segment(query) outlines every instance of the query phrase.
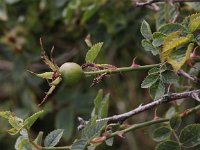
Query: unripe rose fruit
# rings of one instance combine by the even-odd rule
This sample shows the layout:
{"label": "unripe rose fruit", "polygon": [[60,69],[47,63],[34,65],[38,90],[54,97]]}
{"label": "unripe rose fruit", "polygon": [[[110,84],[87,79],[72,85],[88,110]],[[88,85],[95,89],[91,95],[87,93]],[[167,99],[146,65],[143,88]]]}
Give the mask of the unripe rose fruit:
{"label": "unripe rose fruit", "polygon": [[69,62],[65,63],[62,65],[61,66],[59,70],[59,71],[61,75],[61,76],[67,85],[73,85],[78,83],[83,76],[84,73],[80,65],[77,64],[72,62]]}

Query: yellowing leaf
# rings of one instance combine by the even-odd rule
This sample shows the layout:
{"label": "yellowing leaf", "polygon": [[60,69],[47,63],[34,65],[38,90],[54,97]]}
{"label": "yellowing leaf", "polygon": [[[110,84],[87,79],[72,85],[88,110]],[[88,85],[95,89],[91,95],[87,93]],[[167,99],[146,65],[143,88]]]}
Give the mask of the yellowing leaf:
{"label": "yellowing leaf", "polygon": [[197,14],[191,14],[193,15],[189,16],[190,22],[194,20],[199,17],[200,17],[200,13],[195,13]]}
{"label": "yellowing leaf", "polygon": [[10,129],[6,131],[11,135],[14,135],[18,133],[19,131],[19,129],[13,128]]}
{"label": "yellowing leaf", "polygon": [[175,72],[177,72],[184,64],[190,57],[190,53],[192,52],[194,45],[193,43],[190,43],[187,48],[185,52],[183,49],[179,49],[173,52],[168,56],[167,61],[167,62],[171,64]]}
{"label": "yellowing leaf", "polygon": [[10,119],[8,118],[14,115],[9,111],[1,111],[0,113],[0,117],[2,117],[6,119]]}
{"label": "yellowing leaf", "polygon": [[190,32],[194,32],[196,30],[200,27],[200,13],[197,13],[192,15],[191,14],[190,19],[189,28]]}
{"label": "yellowing leaf", "polygon": [[15,114],[9,111],[3,111],[1,112],[0,113],[0,117],[2,117],[8,120],[9,124],[13,127],[11,129],[7,130],[8,133],[12,135],[15,135],[16,134],[21,130],[26,127],[28,128],[35,122],[37,118],[41,116],[43,113],[43,111],[40,111],[36,113],[30,117],[25,120],[25,121],[22,119],[16,116],[15,115]]}
{"label": "yellowing leaf", "polygon": [[198,17],[191,22],[190,21],[189,28],[190,32],[194,32],[196,30],[200,27],[200,16]]}
{"label": "yellowing leaf", "polygon": [[175,48],[181,45],[190,42],[193,37],[193,35],[191,34],[189,34],[185,37],[180,37],[180,35],[181,31],[177,31],[177,32],[170,33],[165,39],[164,41],[163,48],[161,50],[160,59],[161,57],[161,62],[164,62],[172,52],[172,50],[173,52]]}

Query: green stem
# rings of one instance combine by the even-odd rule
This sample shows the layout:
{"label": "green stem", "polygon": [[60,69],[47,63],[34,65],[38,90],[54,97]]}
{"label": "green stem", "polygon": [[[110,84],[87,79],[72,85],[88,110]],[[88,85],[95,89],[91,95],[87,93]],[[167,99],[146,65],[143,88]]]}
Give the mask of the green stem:
{"label": "green stem", "polygon": [[146,70],[150,69],[154,67],[157,67],[161,65],[161,63],[157,64],[147,65],[135,67],[123,67],[115,69],[110,69],[100,70],[94,71],[84,72],[85,75],[93,75],[105,73],[112,74],[117,74],[127,72],[138,71],[142,70]]}
{"label": "green stem", "polygon": [[[85,71],[84,73],[86,76],[95,75],[104,73],[113,74],[118,74],[126,72],[138,71],[151,69],[151,68],[160,66],[162,63],[157,63],[159,64],[143,65],[145,66],[131,67],[132,66],[128,67],[123,67],[115,69],[108,69],[93,71],[87,71],[89,72]],[[200,60],[200,58],[190,58],[194,61],[199,62]]]}
{"label": "green stem", "polygon": [[132,125],[129,127],[125,129],[118,131],[115,132],[110,134],[108,137],[109,138],[115,136],[120,134],[118,133],[122,133],[122,134],[127,132],[136,130],[136,129],[148,126],[159,123],[161,123],[169,121],[169,119],[160,119],[158,120],[154,120],[148,121],[141,123]]}

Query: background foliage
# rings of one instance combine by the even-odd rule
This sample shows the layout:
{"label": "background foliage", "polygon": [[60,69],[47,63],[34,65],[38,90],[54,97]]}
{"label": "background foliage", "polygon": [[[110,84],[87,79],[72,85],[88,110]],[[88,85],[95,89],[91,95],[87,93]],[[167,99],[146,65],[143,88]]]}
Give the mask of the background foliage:
{"label": "background foliage", "polygon": [[[84,41],[85,37],[90,34],[93,43],[104,42],[103,47],[96,62],[111,64],[118,66],[131,66],[133,58],[137,56],[136,62],[140,65],[158,63],[160,59],[145,51],[140,42],[143,38],[140,32],[140,26],[144,19],[149,23],[153,32],[157,30],[162,25],[166,23],[173,22],[174,17],[178,15],[177,20],[181,21],[187,16],[200,10],[197,3],[188,3],[171,5],[167,3],[160,5],[161,10],[157,11],[146,8],[135,7],[130,0],[83,0],[50,0],[0,0],[0,92],[0,110],[10,110],[18,116],[22,118],[26,118],[41,109],[37,105],[42,99],[48,89],[48,83],[28,73],[27,70],[31,70],[35,72],[45,72],[48,68],[40,61],[40,49],[39,38],[43,37],[45,48],[48,54],[53,44],[55,47],[54,56],[56,63],[60,65],[65,62],[71,61],[83,64],[88,48]],[[139,88],[147,72],[134,72],[112,76],[106,79],[95,87],[89,88],[92,82],[92,78],[88,78],[72,88],[67,87],[63,82],[59,87],[42,107],[46,111],[45,115],[34,124],[31,129],[32,134],[36,136],[38,132],[42,130],[46,136],[51,131],[59,128],[64,130],[63,138],[59,145],[64,145],[71,144],[78,132],[77,127],[79,124],[76,117],[80,116],[86,120],[90,119],[90,114],[93,108],[93,101],[99,89],[103,88],[104,94],[111,93],[109,111],[109,115],[118,114],[125,112],[143,103],[148,103],[151,99],[146,90]],[[156,144],[151,138],[150,131],[155,127],[151,127],[126,134],[126,140],[116,138],[114,142],[114,146],[108,149],[117,149],[121,150],[126,149],[153,149]],[[5,131],[9,127],[8,122],[0,118],[0,147],[5,150],[12,150],[17,137],[9,136]],[[154,111],[150,110],[131,118],[126,122],[131,124],[145,121],[154,117]],[[167,116],[177,108],[176,105],[172,106],[168,104],[158,108],[157,114],[162,117],[167,110]],[[198,118],[193,115],[186,119],[182,124],[183,126],[190,123],[199,122]],[[195,105],[194,101],[188,101],[183,103],[179,109],[182,110]],[[105,149],[104,144],[98,149]],[[182,88],[187,88],[183,84]]]}

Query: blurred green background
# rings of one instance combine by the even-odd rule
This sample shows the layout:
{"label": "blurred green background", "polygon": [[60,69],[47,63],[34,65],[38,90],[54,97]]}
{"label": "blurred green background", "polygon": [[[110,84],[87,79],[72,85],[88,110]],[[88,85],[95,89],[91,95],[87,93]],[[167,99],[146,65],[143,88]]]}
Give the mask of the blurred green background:
{"label": "blurred green background", "polygon": [[[97,59],[96,63],[105,63],[114,65],[118,67],[126,66],[130,66],[134,57],[137,57],[136,61],[139,65],[158,63],[160,59],[144,51],[140,43],[142,37],[140,33],[140,24],[145,19],[150,23],[153,31],[161,25],[170,21],[170,17],[181,11],[180,20],[185,16],[199,10],[192,4],[185,4],[173,6],[168,4],[161,6],[160,12],[144,7],[135,7],[133,2],[129,0],[29,0],[0,0],[0,101],[0,111],[5,110],[10,110],[16,113],[17,116],[24,118],[41,109],[47,110],[45,116],[37,121],[32,128],[32,135],[35,136],[40,131],[44,131],[45,135],[52,130],[59,128],[65,129],[64,136],[59,146],[71,144],[78,134],[77,127],[79,123],[76,117],[80,116],[86,120],[90,118],[90,115],[93,108],[93,100],[99,89],[103,89],[105,94],[111,92],[109,112],[109,115],[120,114],[138,106],[142,103],[146,103],[151,101],[147,91],[140,88],[140,84],[146,75],[145,71],[110,76],[94,87],[90,87],[93,79],[92,77],[82,81],[76,86],[69,88],[63,83],[58,87],[43,106],[39,108],[37,105],[41,101],[49,87],[47,82],[28,73],[27,69],[39,73],[50,70],[40,59],[40,49],[39,38],[42,37],[45,50],[49,53],[52,46],[55,46],[53,57],[59,66],[65,62],[73,61],[79,64],[84,64],[84,58],[88,48],[84,41],[85,37],[90,33],[92,43],[100,42],[104,42],[103,48]],[[132,150],[153,149],[156,143],[152,141],[149,132],[152,128],[146,128],[127,134],[125,139],[115,138],[114,147],[108,147],[104,145],[100,146],[99,149],[104,149],[123,150],[128,149]],[[0,149],[5,150],[10,150],[14,149],[14,144],[17,137],[8,135],[5,131],[9,128],[6,120],[0,119]],[[127,123],[132,124],[152,119],[154,111],[152,110],[140,114],[128,120]],[[164,110],[160,111],[160,115],[170,106],[165,104]]]}

